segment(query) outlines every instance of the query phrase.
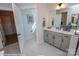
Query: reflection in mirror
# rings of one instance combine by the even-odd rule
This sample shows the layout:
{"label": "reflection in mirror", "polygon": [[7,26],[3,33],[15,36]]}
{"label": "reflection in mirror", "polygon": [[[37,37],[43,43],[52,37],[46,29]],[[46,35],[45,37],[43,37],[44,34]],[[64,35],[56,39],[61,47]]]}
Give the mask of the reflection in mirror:
{"label": "reflection in mirror", "polygon": [[56,14],[53,18],[51,24],[52,22],[52,25],[56,28],[60,28],[61,24],[61,14]]}
{"label": "reflection in mirror", "polygon": [[79,27],[79,14],[72,14],[71,17],[71,21],[72,29],[78,29]]}

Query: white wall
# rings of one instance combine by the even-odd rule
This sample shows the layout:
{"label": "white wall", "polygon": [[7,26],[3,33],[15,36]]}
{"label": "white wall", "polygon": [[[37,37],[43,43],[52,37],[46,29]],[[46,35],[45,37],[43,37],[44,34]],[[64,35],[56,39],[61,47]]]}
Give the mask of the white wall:
{"label": "white wall", "polygon": [[38,17],[37,24],[37,38],[38,42],[42,43],[43,41],[43,28],[42,24],[43,22],[43,18],[45,18],[46,22],[46,26],[48,26],[49,18],[48,10],[47,5],[48,4],[38,4],[37,7],[37,13]]}
{"label": "white wall", "polygon": [[49,27],[52,26],[52,22],[53,18],[56,14],[56,10],[54,9],[51,11],[49,11],[49,19],[50,19],[49,23]]}
{"label": "white wall", "polygon": [[52,4],[51,2],[49,5],[48,3],[48,7],[49,17],[49,21],[48,19],[49,23],[48,21],[49,26],[48,24],[49,27],[52,26],[52,22],[53,18],[56,14],[56,10],[55,7],[56,9],[56,4],[54,3]]}

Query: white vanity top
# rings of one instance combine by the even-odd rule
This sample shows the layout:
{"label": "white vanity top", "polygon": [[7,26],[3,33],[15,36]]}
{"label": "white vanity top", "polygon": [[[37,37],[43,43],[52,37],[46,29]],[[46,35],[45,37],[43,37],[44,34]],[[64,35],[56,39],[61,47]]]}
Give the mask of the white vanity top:
{"label": "white vanity top", "polygon": [[57,29],[53,27],[49,29],[48,28],[44,28],[44,30],[46,30],[56,32],[64,34],[73,35],[74,35],[74,30],[71,30],[70,32]]}

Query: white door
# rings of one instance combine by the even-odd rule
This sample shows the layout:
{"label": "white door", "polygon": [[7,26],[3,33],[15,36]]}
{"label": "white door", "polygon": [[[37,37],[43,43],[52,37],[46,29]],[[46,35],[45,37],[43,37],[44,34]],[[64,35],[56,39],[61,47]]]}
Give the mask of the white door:
{"label": "white door", "polygon": [[24,41],[24,36],[23,23],[22,19],[23,21],[23,19],[21,11],[17,5],[16,4],[12,4],[14,16],[16,28],[18,37],[19,45],[21,53],[23,52],[22,49],[23,51]]}

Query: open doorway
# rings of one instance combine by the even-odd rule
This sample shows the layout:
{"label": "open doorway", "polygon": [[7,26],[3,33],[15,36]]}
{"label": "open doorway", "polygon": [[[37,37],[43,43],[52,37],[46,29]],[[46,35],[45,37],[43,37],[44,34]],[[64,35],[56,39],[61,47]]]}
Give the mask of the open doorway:
{"label": "open doorway", "polygon": [[[18,44],[18,41],[16,29],[14,18],[13,13],[14,12],[10,11],[0,10],[0,16],[1,26],[3,30],[3,34],[4,38],[2,41],[4,48],[6,47],[8,48],[4,49],[4,55],[5,53],[8,54],[9,52],[9,56],[11,51],[11,54],[16,54],[13,52],[16,52],[11,50],[10,52],[9,48],[12,49],[16,49],[18,48],[11,45],[16,45]],[[18,47],[19,48],[19,44]],[[8,52],[8,50],[9,50],[9,51]],[[19,50],[19,51],[20,51],[21,50]],[[16,44],[16,43],[17,43],[17,44]]]}
{"label": "open doorway", "polygon": [[61,15],[62,15],[61,22],[61,27],[66,26],[67,18],[67,12],[62,12]]}

